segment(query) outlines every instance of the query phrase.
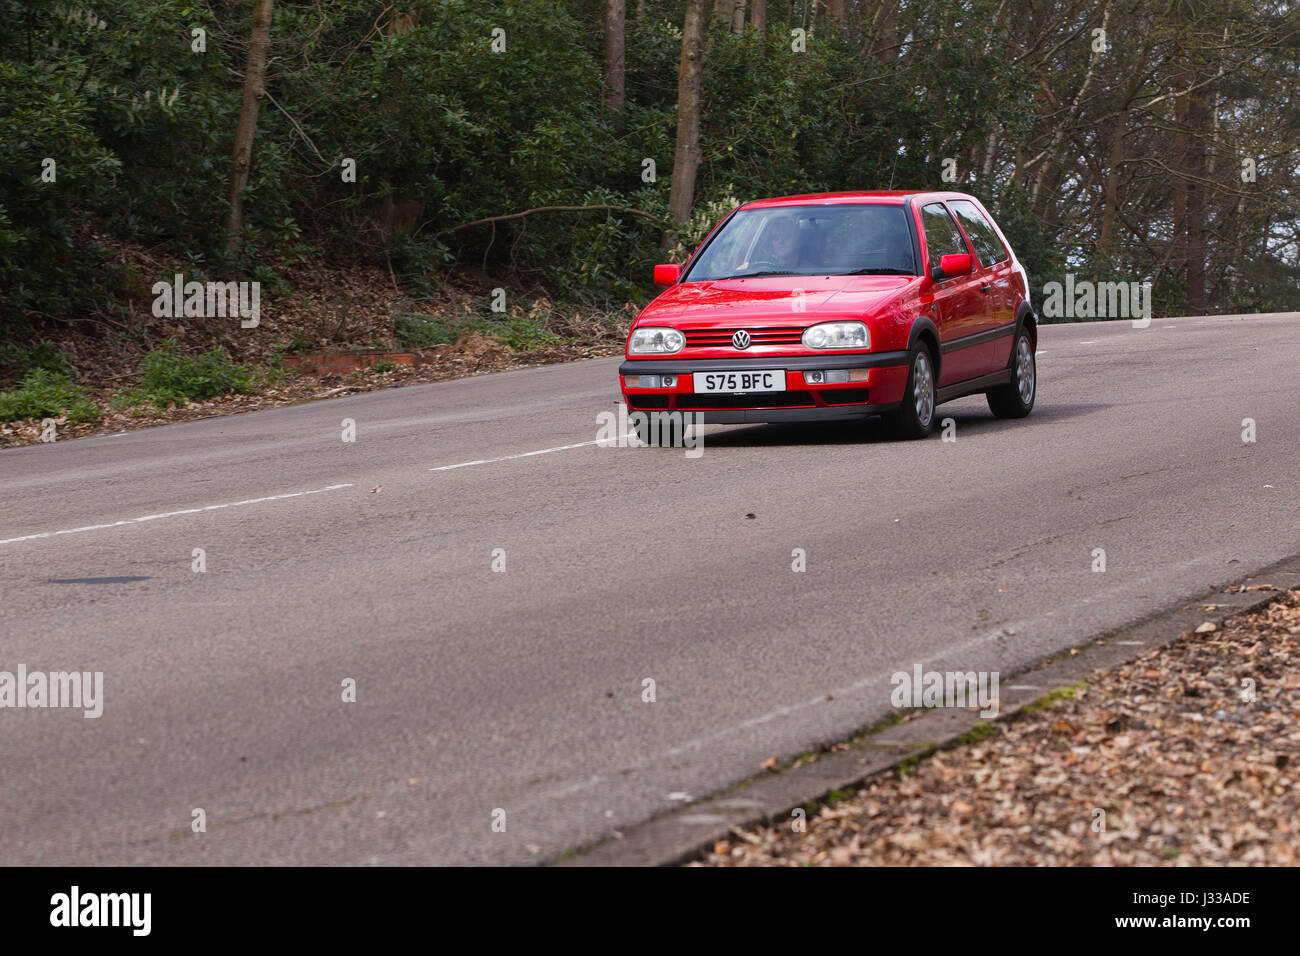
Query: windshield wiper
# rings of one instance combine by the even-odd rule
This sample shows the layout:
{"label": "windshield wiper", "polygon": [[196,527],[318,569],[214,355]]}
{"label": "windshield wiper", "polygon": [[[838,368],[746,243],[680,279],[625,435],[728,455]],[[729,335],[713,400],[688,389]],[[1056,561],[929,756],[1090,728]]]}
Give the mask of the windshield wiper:
{"label": "windshield wiper", "polygon": [[914,275],[911,271],[899,269],[882,269],[868,268],[854,271],[846,274],[851,275]]}
{"label": "windshield wiper", "polygon": [[[785,276],[797,275],[802,274],[791,271],[759,271],[755,272],[734,275],[725,277],[725,279],[733,279],[757,277]],[[724,280],[714,280],[718,282]]]}

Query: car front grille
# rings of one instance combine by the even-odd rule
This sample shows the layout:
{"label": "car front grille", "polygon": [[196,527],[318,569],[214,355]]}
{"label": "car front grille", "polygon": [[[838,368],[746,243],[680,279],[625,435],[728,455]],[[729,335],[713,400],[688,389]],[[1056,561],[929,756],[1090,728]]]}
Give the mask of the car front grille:
{"label": "car front grille", "polygon": [[[804,327],[774,327],[772,328],[749,328],[745,329],[750,335],[752,345],[800,345]],[[683,330],[687,349],[732,347],[732,337],[739,328],[719,329]]]}

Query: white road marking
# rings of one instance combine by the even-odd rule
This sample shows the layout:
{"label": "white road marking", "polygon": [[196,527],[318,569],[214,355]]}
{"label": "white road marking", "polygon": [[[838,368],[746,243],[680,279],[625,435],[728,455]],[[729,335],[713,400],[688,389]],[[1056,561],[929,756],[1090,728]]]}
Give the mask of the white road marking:
{"label": "white road marking", "polygon": [[80,533],[190,514],[198,513],[316,494],[354,486],[350,483],[329,486],[319,489],[264,497],[234,502],[168,512],[112,522],[50,532],[46,532],[0,540],[1,545],[61,535]]}
{"label": "white road marking", "polygon": [[1083,341],[1078,344],[1082,345],[1095,344],[1097,340],[1086,340],[1088,341]]}
{"label": "white road marking", "polygon": [[446,471],[460,468],[492,463],[534,456],[598,444],[601,440],[590,441],[538,450],[524,453],[482,460],[477,460],[450,465],[430,468],[429,471]]}

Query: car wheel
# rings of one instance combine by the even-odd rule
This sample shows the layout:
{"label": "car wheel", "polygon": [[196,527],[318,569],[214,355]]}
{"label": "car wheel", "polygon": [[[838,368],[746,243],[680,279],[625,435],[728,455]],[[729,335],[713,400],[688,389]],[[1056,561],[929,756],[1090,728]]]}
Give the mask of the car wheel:
{"label": "car wheel", "polygon": [[894,437],[905,439],[924,438],[930,434],[934,425],[936,402],[936,380],[933,357],[925,345],[919,343],[912,349],[909,372],[902,402],[897,410],[886,417],[887,427]]}
{"label": "car wheel", "polygon": [[995,416],[1002,418],[1021,418],[1027,416],[1033,408],[1036,396],[1036,366],[1033,343],[1027,330],[1022,328],[1018,333],[1012,352],[1010,368],[1012,380],[1009,384],[987,391],[988,405]]}

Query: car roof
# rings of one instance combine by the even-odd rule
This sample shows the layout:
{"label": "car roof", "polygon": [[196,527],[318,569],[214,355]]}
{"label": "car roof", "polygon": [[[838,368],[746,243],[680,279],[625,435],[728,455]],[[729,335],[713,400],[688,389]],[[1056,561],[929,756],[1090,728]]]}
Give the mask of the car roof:
{"label": "car roof", "polygon": [[749,209],[775,206],[849,204],[867,202],[874,204],[900,204],[910,197],[923,196],[938,199],[974,199],[967,194],[955,192],[923,190],[894,190],[863,191],[805,194],[756,200],[742,204],[741,208]]}

